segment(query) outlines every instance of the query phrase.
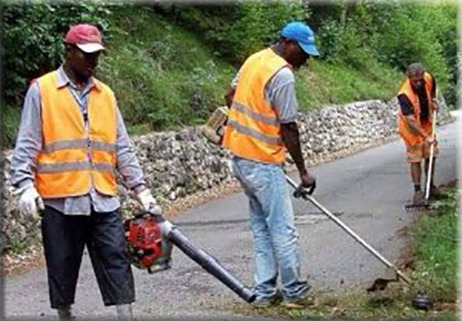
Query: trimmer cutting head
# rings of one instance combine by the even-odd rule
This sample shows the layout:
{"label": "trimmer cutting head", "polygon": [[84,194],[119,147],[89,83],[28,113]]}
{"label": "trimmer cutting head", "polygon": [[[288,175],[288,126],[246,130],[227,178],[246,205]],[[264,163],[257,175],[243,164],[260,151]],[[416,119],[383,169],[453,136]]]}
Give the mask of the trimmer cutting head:
{"label": "trimmer cutting head", "polygon": [[[418,290],[416,295],[412,299],[412,305],[415,309],[428,311],[433,305],[432,299],[422,290]],[[368,292],[372,292],[381,291],[385,290],[387,286],[390,282],[398,282],[398,279],[384,279],[380,278],[376,279],[371,287],[367,289]]]}
{"label": "trimmer cutting head", "polygon": [[[416,294],[412,299],[412,306],[417,309],[427,311],[432,307],[433,303],[432,299],[427,295],[425,291],[419,289]],[[375,280],[371,287],[366,290],[369,292],[384,291],[390,282],[398,282],[400,279],[397,273],[394,278],[379,278]],[[415,284],[413,283],[407,283],[408,281],[405,282],[410,286],[410,288],[415,290]]]}
{"label": "trimmer cutting head", "polygon": [[430,309],[433,305],[433,301],[431,299],[424,291],[420,290],[419,290],[417,294],[413,299],[412,302],[412,306],[417,309],[426,311]]}

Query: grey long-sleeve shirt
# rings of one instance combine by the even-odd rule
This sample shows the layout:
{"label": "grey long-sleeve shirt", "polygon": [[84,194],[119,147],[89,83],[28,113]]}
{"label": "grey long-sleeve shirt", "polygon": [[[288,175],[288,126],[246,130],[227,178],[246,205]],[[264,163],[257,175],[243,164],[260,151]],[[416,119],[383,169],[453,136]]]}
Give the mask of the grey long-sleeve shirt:
{"label": "grey long-sleeve shirt", "polygon": [[[41,100],[39,85],[37,81],[30,86],[25,99],[17,140],[13,155],[10,172],[10,179],[13,186],[20,187],[34,182],[37,157],[43,146],[42,133]],[[117,162],[116,167],[124,179],[126,186],[138,193],[146,188],[146,184],[142,169],[132,147],[119,109],[117,107]],[[44,198],[45,205],[52,207],[65,214],[74,215],[91,215],[92,208],[97,212],[106,212],[113,211],[120,207],[120,201],[117,197],[100,194],[92,187],[89,193],[82,196],[62,198]],[[90,93],[94,86],[94,82],[91,77],[81,92],[69,79],[61,66],[58,70],[58,86],[68,88],[78,104],[82,113],[86,115],[88,107],[87,101]]]}

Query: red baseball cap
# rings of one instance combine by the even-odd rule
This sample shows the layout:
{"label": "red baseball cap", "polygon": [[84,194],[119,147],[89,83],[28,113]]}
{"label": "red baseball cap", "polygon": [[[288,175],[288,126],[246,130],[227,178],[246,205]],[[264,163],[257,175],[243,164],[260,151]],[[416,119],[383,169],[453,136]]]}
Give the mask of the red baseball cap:
{"label": "red baseball cap", "polygon": [[91,53],[105,49],[102,45],[102,41],[100,33],[97,27],[87,24],[80,24],[71,26],[65,38],[65,42],[71,44],[75,44],[78,48],[87,53]]}

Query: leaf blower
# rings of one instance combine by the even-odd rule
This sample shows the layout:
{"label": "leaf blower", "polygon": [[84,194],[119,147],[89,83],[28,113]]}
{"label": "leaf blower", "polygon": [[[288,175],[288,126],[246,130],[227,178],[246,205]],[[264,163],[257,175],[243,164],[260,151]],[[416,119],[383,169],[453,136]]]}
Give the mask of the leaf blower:
{"label": "leaf blower", "polygon": [[205,251],[197,247],[175,226],[161,215],[143,212],[140,212],[131,219],[125,220],[125,233],[128,243],[129,256],[133,265],[141,269],[147,269],[148,273],[153,273],[171,268],[171,259],[172,245],[178,247],[181,251],[233,291],[246,302],[250,303],[255,300],[255,294],[247,288],[235,277],[222,266],[218,261]]}

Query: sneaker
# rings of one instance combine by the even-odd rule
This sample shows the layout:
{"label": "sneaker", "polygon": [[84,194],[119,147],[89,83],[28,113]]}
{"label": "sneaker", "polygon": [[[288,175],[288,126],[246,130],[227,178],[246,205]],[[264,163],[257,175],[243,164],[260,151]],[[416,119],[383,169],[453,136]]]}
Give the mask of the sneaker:
{"label": "sneaker", "polygon": [[290,309],[303,309],[311,306],[315,306],[316,305],[316,301],[315,297],[310,293],[312,292],[308,290],[299,296],[292,298],[284,298],[281,304],[284,307]]}
{"label": "sneaker", "polygon": [[275,304],[275,302],[268,299],[264,299],[260,300],[256,300],[253,302],[252,303],[252,307],[257,309],[261,309],[268,308],[273,305]]}
{"label": "sneaker", "polygon": [[274,296],[270,297],[265,297],[257,299],[251,303],[253,307],[258,309],[263,308],[267,308],[277,304],[280,300],[281,296],[280,293],[277,292]]}

